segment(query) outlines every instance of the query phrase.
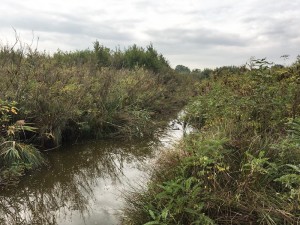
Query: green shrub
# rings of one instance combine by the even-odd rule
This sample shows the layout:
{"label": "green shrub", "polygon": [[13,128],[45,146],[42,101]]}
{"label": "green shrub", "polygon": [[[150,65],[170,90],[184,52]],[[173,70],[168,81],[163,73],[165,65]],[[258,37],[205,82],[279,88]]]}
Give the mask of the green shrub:
{"label": "green shrub", "polygon": [[0,125],[1,129],[0,138],[0,185],[9,183],[15,181],[19,177],[27,170],[33,169],[39,167],[45,162],[40,152],[33,146],[29,144],[24,143],[25,139],[25,132],[34,132],[35,128],[29,125],[31,124],[26,124],[24,120],[19,120],[13,123],[14,117],[18,114],[18,110],[16,107],[16,102],[12,102],[4,101],[0,99]]}

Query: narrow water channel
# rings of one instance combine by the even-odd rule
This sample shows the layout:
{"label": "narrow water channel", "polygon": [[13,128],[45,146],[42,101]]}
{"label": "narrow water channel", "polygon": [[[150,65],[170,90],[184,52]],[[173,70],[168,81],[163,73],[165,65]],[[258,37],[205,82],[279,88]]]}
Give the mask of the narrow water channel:
{"label": "narrow water channel", "polygon": [[16,187],[1,191],[0,196],[0,225],[28,224],[45,225],[97,225],[116,225],[121,223],[119,222],[120,210],[124,203],[121,196],[123,192],[136,185],[143,185],[147,177],[147,166],[155,160],[159,153],[182,138],[183,134],[183,127],[173,119],[163,132],[158,132],[156,138],[139,141],[119,141],[113,140],[85,142],[47,153],[49,167],[33,173],[23,179],[21,183]]}

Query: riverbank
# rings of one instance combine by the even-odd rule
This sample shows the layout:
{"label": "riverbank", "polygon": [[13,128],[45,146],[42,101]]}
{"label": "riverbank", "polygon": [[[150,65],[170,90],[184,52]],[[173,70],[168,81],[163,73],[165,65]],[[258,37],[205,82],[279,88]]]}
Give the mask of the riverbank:
{"label": "riverbank", "polygon": [[146,224],[251,224],[298,224],[300,216],[300,138],[300,64],[299,60],[289,67],[273,66],[264,60],[253,60],[250,68],[245,67],[233,72],[226,70],[216,70],[208,79],[204,80],[199,88],[200,94],[192,103],[187,106],[184,121],[193,125],[198,131],[185,137],[182,142],[174,151],[170,151],[157,161],[151,174],[151,178],[144,190],[137,191],[127,196],[127,206],[124,210],[123,224],[131,225]]}
{"label": "riverbank", "polygon": [[111,137],[120,138],[130,138],[150,136],[157,124],[153,121],[165,114],[179,110],[189,99],[195,83],[194,78],[177,74],[170,67],[166,59],[154,49],[152,45],[142,48],[134,45],[123,51],[118,50],[112,51],[95,41],[93,50],[66,52],[58,51],[52,55],[37,51],[22,43],[17,43],[14,47],[2,46],[0,50],[0,87],[1,91],[0,96],[0,185],[13,183],[28,170],[35,169],[43,164],[42,156],[39,150],[47,150],[55,148],[66,142],[72,143],[81,139],[95,139]]}
{"label": "riverbank", "polygon": [[147,177],[147,167],[151,167],[151,162],[155,161],[158,155],[165,150],[165,147],[173,144],[182,138],[183,134],[182,125],[177,123],[176,117],[171,117],[164,122],[165,126],[160,128],[156,128],[153,136],[139,139],[119,139],[83,140],[74,145],[65,145],[58,149],[48,151],[44,154],[48,161],[48,167],[32,171],[19,182],[17,186],[7,187],[0,192],[0,225],[13,225],[17,224],[28,225],[34,224],[53,225],[80,225],[84,224],[89,225],[101,224],[110,225],[120,225],[119,216],[124,205],[124,201],[122,197],[122,193],[134,186],[136,187],[144,184]]}

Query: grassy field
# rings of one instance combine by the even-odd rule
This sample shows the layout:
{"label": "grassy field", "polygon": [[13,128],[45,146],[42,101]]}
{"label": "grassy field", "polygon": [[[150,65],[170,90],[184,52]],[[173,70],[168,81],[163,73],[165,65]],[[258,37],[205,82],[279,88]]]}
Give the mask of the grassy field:
{"label": "grassy field", "polygon": [[209,76],[201,82],[198,88],[200,94],[186,108],[186,113],[183,120],[197,128],[196,132],[187,136],[175,149],[168,152],[161,157],[156,164],[147,187],[143,190],[135,190],[126,197],[127,206],[124,210],[123,224],[131,225],[144,224],[178,225],[203,224],[300,224],[300,57],[296,62],[290,66],[286,67],[271,64],[264,59],[251,61],[249,65],[235,69],[227,67],[217,69],[211,72]]}

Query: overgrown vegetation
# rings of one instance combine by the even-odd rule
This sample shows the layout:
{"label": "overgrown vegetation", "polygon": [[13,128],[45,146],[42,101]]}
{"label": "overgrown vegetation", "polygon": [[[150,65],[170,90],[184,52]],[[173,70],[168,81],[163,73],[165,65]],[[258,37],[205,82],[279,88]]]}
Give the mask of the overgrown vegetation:
{"label": "overgrown vegetation", "polygon": [[233,71],[229,68],[215,70],[208,79],[203,80],[198,89],[201,93],[186,109],[185,121],[198,128],[198,131],[187,136],[177,148],[161,158],[145,191],[135,192],[128,196],[124,219],[124,224],[176,224],[180,225],[195,224],[300,224],[300,218],[300,61],[299,57],[294,64],[288,67],[274,66],[265,60],[252,60],[249,66]]}
{"label": "overgrown vegetation", "polygon": [[44,160],[39,151],[33,146],[27,143],[22,142],[21,138],[24,137],[26,131],[34,132],[34,128],[27,124],[26,124],[24,120],[19,120],[13,123],[13,117],[17,115],[18,111],[15,106],[16,102],[9,102],[0,100],[0,126],[1,130],[0,141],[0,184],[10,184],[15,183],[18,177],[22,176],[25,170],[36,168],[43,164]]}
{"label": "overgrown vegetation", "polygon": [[[11,169],[18,174],[41,163],[41,155],[36,149],[47,149],[59,146],[64,141],[75,142],[78,138],[123,137],[139,137],[152,134],[154,125],[153,118],[179,108],[186,102],[192,81],[177,74],[170,67],[166,59],[154,49],[152,45],[142,48],[135,45],[123,51],[119,49],[112,51],[96,41],[93,50],[66,52],[58,51],[52,55],[40,52],[21,42],[17,39],[16,44],[12,46],[0,46],[0,105],[1,109],[0,122],[1,129],[0,140],[1,152],[0,167],[2,180]],[[22,121],[22,125],[17,125],[18,121]]]}

